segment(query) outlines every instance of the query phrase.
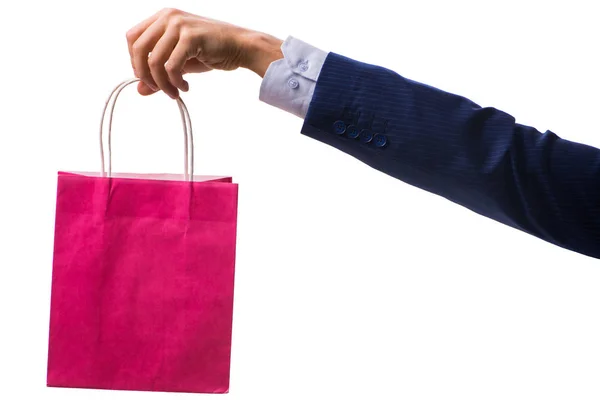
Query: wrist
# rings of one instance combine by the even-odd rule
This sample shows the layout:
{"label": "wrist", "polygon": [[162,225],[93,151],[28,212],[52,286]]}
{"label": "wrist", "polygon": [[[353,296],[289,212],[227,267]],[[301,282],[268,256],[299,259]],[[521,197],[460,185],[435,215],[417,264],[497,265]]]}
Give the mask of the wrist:
{"label": "wrist", "polygon": [[250,31],[241,36],[242,40],[242,48],[244,56],[242,60],[241,67],[246,68],[256,73],[262,78],[266,72],[271,63],[282,58],[283,54],[281,48],[283,41],[270,35],[259,32]]}

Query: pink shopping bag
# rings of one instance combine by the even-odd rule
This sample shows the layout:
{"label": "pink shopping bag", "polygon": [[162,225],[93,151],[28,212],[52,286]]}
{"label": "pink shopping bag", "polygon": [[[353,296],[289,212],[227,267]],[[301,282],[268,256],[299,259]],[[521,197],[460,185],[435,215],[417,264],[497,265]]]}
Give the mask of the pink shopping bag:
{"label": "pink shopping bag", "polygon": [[104,154],[101,136],[102,174],[59,172],[58,182],[48,357],[47,385],[54,387],[205,393],[227,393],[229,385],[238,189],[229,177],[199,177],[193,175],[193,139],[191,125],[185,104],[178,100],[184,128],[185,144],[185,168],[183,176],[112,174],[110,151],[110,129],[116,99],[123,88],[138,80],[130,80],[118,86],[107,102],[104,112],[108,111],[108,172],[105,171]]}

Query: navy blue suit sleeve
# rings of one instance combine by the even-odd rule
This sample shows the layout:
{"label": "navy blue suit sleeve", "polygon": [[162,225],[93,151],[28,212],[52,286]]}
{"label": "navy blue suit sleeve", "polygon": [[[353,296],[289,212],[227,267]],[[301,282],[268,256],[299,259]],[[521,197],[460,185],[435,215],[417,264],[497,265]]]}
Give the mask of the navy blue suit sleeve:
{"label": "navy blue suit sleeve", "polygon": [[[481,107],[468,99],[407,79],[388,69],[356,61],[330,52],[321,71],[302,129],[303,134],[330,145],[385,173],[412,185],[444,197],[473,211],[557,245],[589,256],[600,258],[600,149],[562,139],[550,131],[542,133],[531,127],[516,123],[514,117],[492,107]],[[359,132],[365,129],[362,136],[354,138],[354,126]],[[380,135],[373,140],[369,132]],[[380,148],[384,136],[388,141]]]}

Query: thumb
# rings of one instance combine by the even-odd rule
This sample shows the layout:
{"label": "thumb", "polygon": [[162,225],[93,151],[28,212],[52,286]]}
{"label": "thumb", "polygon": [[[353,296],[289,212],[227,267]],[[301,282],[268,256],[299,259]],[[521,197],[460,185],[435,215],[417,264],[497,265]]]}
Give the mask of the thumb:
{"label": "thumb", "polygon": [[138,84],[137,89],[140,95],[147,96],[155,93],[156,91],[152,89],[147,85],[143,82],[141,80]]}

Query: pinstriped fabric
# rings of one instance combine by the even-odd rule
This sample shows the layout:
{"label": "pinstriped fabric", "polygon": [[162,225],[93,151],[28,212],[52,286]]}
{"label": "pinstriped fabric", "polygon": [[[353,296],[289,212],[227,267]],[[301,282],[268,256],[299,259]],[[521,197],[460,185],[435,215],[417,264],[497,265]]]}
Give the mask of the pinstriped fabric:
{"label": "pinstriped fabric", "polygon": [[[355,61],[330,52],[322,69],[302,130],[303,134],[330,145],[385,173],[412,185],[444,197],[473,211],[562,247],[600,259],[600,149],[562,139],[550,131],[542,133],[531,127],[516,123],[513,117],[495,108],[481,107],[468,99],[407,79],[388,69]],[[388,139],[387,145],[381,148],[333,132],[333,123],[338,120],[357,125],[358,129],[369,128],[376,133],[384,133]]]}

